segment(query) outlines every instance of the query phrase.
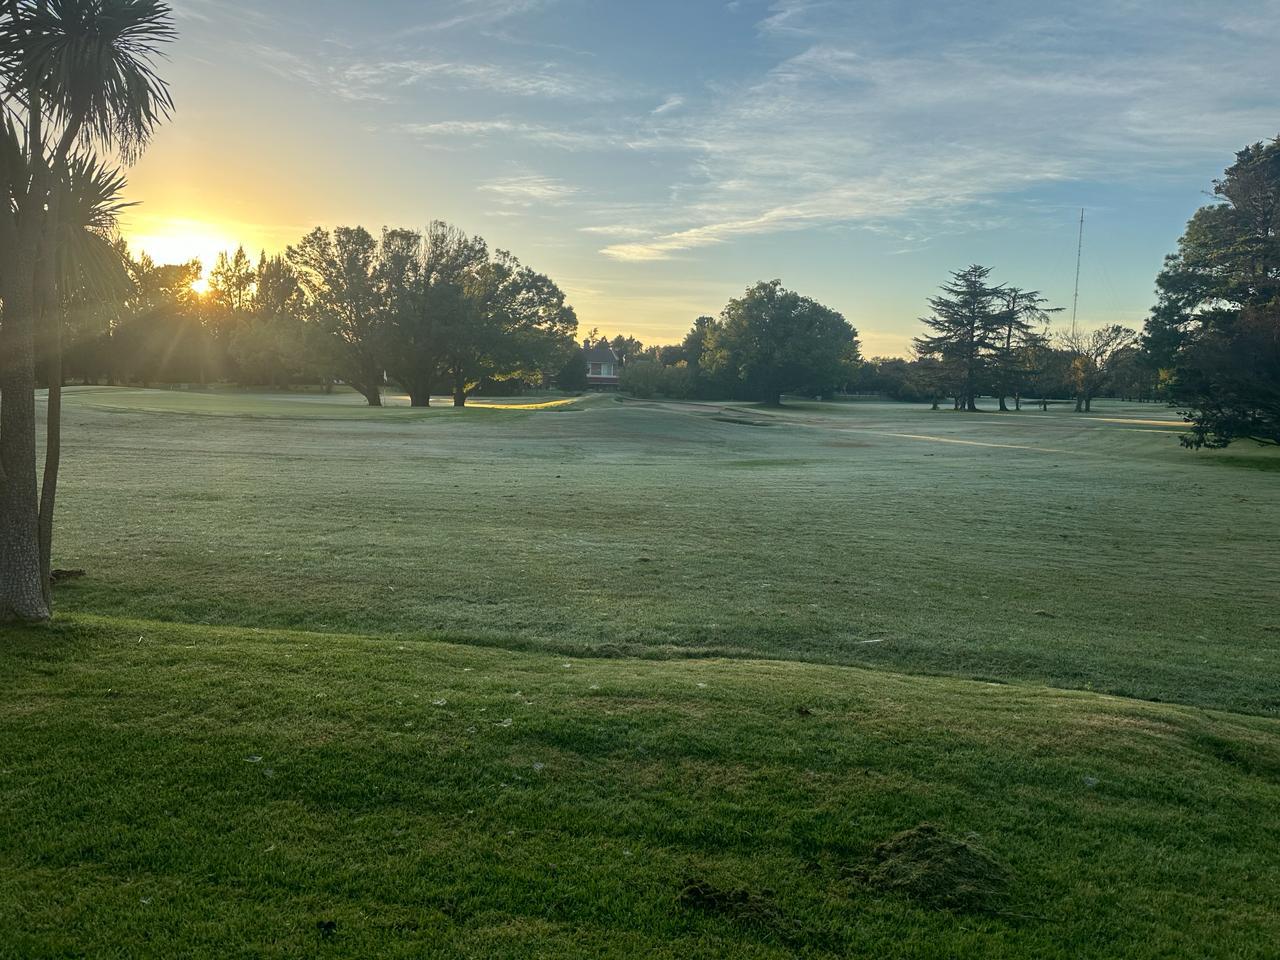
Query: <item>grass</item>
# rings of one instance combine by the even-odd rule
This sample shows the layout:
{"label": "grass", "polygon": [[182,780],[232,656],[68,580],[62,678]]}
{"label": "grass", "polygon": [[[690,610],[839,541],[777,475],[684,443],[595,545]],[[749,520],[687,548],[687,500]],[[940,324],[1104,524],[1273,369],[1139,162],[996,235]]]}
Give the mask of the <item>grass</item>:
{"label": "grass", "polygon": [[[576,658],[385,638],[186,626],[71,616],[50,631],[10,631],[0,689],[0,789],[6,814],[0,845],[0,957],[777,957],[804,956],[1267,957],[1280,934],[1280,727],[1272,720],[1020,685],[998,685],[802,663]],[[1009,873],[1006,897],[971,909],[943,909],[916,875],[909,886],[877,881],[877,847],[923,821],[979,845]]]}
{"label": "grass", "polygon": [[[1265,451],[1187,453],[1174,442],[1180,425],[1156,405],[1103,405],[1093,418],[1062,412],[967,416],[893,404],[793,405],[782,412],[730,409],[732,417],[777,424],[768,429],[724,421],[721,406],[626,403],[603,397],[553,410],[362,409],[353,399],[90,390],[67,397],[67,476],[60,502],[56,564],[90,572],[61,594],[63,610],[162,620],[442,639],[572,654],[725,655],[875,665],[916,672],[1034,682],[1273,715],[1280,711],[1279,554],[1280,505],[1274,472],[1239,465],[1280,461]],[[296,420],[293,404],[318,413]]]}
{"label": "grass", "polygon": [[1097,413],[957,414],[883,404],[792,404],[780,412],[735,405],[637,403],[596,396],[562,406],[368,411],[349,397],[88,389],[69,391],[57,563],[88,574],[58,587],[59,619],[51,628],[0,631],[0,957],[1165,957],[1268,957],[1280,936],[1280,788],[1275,453],[1247,448],[1193,455],[1176,447],[1177,420],[1151,405],[1100,404]]}

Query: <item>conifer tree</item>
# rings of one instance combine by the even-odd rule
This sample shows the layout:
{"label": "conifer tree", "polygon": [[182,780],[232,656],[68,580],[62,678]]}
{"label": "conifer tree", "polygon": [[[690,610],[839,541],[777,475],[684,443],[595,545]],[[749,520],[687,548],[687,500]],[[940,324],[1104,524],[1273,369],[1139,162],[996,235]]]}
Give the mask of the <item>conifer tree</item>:
{"label": "conifer tree", "polygon": [[940,361],[943,378],[959,409],[976,411],[976,397],[989,379],[993,358],[1007,323],[1006,288],[1002,285],[991,285],[988,280],[992,268],[973,265],[952,274],[952,280],[941,287],[941,293],[928,301],[933,313],[921,321],[934,332],[914,339],[917,353],[921,358],[932,358]]}

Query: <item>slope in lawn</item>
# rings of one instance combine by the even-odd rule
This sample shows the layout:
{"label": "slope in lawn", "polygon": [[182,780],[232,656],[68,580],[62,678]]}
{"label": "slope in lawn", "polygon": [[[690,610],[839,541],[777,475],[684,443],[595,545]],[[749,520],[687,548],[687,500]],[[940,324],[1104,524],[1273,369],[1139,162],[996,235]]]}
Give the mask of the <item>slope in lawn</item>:
{"label": "slope in lawn", "polygon": [[880,956],[1267,957],[1280,936],[1280,761],[1276,722],[1070,692],[780,662],[587,660],[427,643],[72,618],[47,631],[7,631],[0,694],[0,930],[0,956],[693,957]]}
{"label": "slope in lawn", "polygon": [[[814,956],[1004,954],[1046,956],[1265,956],[1280,935],[1280,756],[1275,722],[1070,692],[789,663],[572,659],[446,645],[76,619],[46,631],[5,631],[0,703],[0,796],[7,814],[0,841],[0,956],[317,956],[440,956],[788,956],[801,944]],[[923,822],[999,864],[983,900],[940,900],[877,861],[876,845]]]}

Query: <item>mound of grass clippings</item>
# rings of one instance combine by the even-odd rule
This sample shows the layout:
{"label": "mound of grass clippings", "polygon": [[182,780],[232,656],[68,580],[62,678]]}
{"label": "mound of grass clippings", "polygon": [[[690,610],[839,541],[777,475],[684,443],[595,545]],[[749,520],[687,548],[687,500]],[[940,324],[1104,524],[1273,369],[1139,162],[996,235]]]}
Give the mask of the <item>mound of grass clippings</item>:
{"label": "mound of grass clippings", "polygon": [[1003,906],[1011,880],[1009,869],[981,845],[977,836],[972,833],[963,838],[947,834],[934,825],[925,823],[898,834],[876,847],[871,864],[863,875],[868,884],[883,891],[902,894],[929,907],[965,912],[998,912]]}

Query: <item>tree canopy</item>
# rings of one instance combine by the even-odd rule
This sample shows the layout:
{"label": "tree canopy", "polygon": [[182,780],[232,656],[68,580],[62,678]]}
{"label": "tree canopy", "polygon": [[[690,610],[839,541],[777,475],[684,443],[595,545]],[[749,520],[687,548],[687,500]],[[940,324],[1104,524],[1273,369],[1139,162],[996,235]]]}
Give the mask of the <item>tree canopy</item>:
{"label": "tree canopy", "polygon": [[1145,342],[1157,363],[1169,369],[1171,399],[1186,407],[1191,429],[1182,442],[1191,447],[1223,447],[1242,437],[1267,444],[1280,444],[1280,142],[1279,138],[1245,147],[1213,187],[1219,202],[1201,208],[1191,218],[1174,254],[1168,256],[1157,280],[1158,300],[1147,323]]}
{"label": "tree canopy", "polygon": [[707,330],[707,366],[711,373],[730,377],[747,397],[773,405],[780,404],[783,393],[794,392],[822,393],[833,389],[846,378],[848,365],[858,359],[857,333],[841,314],[813,300],[783,287],[779,279],[758,283],[727,304],[717,322]]}

